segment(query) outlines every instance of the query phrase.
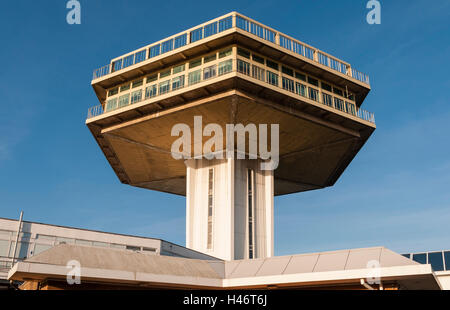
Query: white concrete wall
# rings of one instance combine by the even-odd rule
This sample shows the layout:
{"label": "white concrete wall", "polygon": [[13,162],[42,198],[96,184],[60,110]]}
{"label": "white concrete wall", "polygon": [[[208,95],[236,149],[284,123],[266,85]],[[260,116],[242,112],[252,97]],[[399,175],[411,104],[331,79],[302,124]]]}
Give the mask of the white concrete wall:
{"label": "white concrete wall", "polygon": [[438,280],[443,290],[450,290],[450,271],[438,271],[440,272],[435,272],[436,277]]}
{"label": "white concrete wall", "polygon": [[[255,174],[254,197],[255,209],[254,213],[255,237],[255,254],[257,258],[273,256],[273,171],[260,171],[260,160],[237,160],[233,159],[213,160],[202,160],[191,160],[187,162],[186,230],[186,245],[190,248],[225,260],[242,259],[248,258],[247,185],[247,169],[252,168]],[[208,172],[210,168],[214,169],[213,229],[213,242],[212,249],[207,249],[208,201]]]}

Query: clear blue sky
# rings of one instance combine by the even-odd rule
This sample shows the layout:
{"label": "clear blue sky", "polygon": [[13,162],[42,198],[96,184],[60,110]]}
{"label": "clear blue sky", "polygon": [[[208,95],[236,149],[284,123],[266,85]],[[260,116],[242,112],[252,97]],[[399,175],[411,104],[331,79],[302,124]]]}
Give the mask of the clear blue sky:
{"label": "clear blue sky", "polygon": [[381,25],[367,25],[365,0],[277,1],[155,1],[81,0],[82,25],[66,24],[66,0],[42,1],[15,0],[2,3],[0,14],[1,45],[0,92],[0,217],[17,218],[20,210],[24,210],[26,220],[160,238],[185,245],[185,198],[131,187],[120,183],[84,123],[88,107],[99,104],[90,85],[93,69],[107,64],[110,59],[229,12],[235,10],[351,63],[355,68],[370,75],[372,90],[364,103],[364,108],[375,113],[378,128],[333,188],[275,198],[275,251],[276,255],[383,245],[398,252],[450,249],[450,77],[450,0],[381,1],[382,15]]}

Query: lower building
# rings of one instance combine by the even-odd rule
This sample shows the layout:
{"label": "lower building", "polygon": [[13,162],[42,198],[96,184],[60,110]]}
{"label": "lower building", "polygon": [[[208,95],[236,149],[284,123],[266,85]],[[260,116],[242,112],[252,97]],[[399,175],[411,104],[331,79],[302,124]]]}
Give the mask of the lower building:
{"label": "lower building", "polygon": [[[438,271],[433,269],[437,267],[428,253],[424,262],[414,261],[414,255],[401,255],[383,247],[378,247],[302,254],[254,259],[230,260],[222,260],[163,240],[136,236],[125,235],[24,221],[19,228],[19,221],[10,219],[0,219],[0,253],[2,261],[2,279],[4,285],[12,283],[21,289],[49,290],[54,289],[150,289],[159,288],[182,289],[282,289],[286,288],[305,289],[389,289],[393,290],[410,289],[450,289],[450,270],[446,271],[445,259],[447,256],[445,250],[442,256],[444,268]],[[18,247],[14,246],[19,232]]]}

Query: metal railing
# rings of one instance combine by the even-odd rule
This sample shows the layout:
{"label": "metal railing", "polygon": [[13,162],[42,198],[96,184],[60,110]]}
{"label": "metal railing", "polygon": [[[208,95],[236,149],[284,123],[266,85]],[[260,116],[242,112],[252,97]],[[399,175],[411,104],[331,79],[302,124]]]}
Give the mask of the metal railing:
{"label": "metal railing", "polygon": [[165,40],[151,45],[140,50],[113,61],[109,64],[93,71],[93,80],[107,75],[143,61],[163,54],[206,38],[210,36],[232,28],[238,28],[284,48],[309,59],[355,79],[366,84],[370,85],[369,76],[356,70],[349,65],[338,59],[319,50],[300,41],[296,40],[237,13],[231,13],[213,21],[171,37]]}
{"label": "metal railing", "polygon": [[[241,73],[254,79],[291,92],[303,97],[317,102],[369,122],[375,124],[375,118],[374,113],[356,107],[355,104],[341,98],[328,94],[332,98],[331,101],[325,101],[323,91],[292,80],[292,86],[286,86],[283,82],[284,77],[277,74],[276,83],[272,83],[266,75],[269,71],[254,65],[238,59],[233,59],[227,67],[222,64],[228,61],[226,60],[204,68],[200,69],[200,75],[200,79],[190,80],[190,74],[199,70],[188,71],[183,75],[178,75],[170,79],[159,80],[151,85],[147,84],[140,89],[141,93],[138,100],[133,101],[129,100],[123,105],[115,105],[113,109],[106,109],[106,101],[104,109],[103,105],[99,105],[89,108],[87,118],[89,119],[114,110],[128,106],[150,99],[190,86],[234,72]],[[156,93],[151,92],[152,96],[147,96],[146,88],[154,86],[152,85],[156,85]],[[306,91],[303,93],[299,91],[296,84],[300,84],[304,86]],[[179,84],[179,76],[183,76],[183,85]],[[310,95],[310,90],[317,93],[313,96]],[[339,104],[338,106],[334,98],[338,99]],[[177,84],[174,84],[174,80],[177,80]],[[162,83],[165,87],[161,88]]]}

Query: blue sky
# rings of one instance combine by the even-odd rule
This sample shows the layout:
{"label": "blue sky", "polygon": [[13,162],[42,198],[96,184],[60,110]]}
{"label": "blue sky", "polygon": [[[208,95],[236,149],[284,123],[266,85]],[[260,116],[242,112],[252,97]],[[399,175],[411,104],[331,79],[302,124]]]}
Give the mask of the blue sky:
{"label": "blue sky", "polygon": [[449,0],[381,1],[382,16],[381,25],[367,25],[365,0],[317,1],[247,1],[155,1],[81,0],[82,25],[67,25],[66,20],[66,0],[44,1],[15,0],[3,3],[0,13],[1,46],[0,93],[0,217],[18,218],[20,210],[24,210],[26,220],[160,238],[185,245],[185,198],[131,187],[120,183],[84,123],[88,107],[99,104],[90,85],[93,69],[107,64],[110,59],[234,10],[351,63],[355,68],[370,75],[372,90],[364,103],[364,108],[375,113],[378,129],[332,188],[275,198],[275,255],[383,245],[399,252],[450,249],[450,102],[449,98],[450,4]]}

